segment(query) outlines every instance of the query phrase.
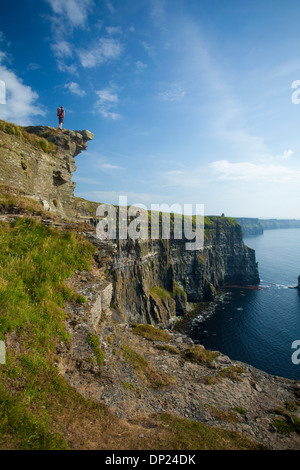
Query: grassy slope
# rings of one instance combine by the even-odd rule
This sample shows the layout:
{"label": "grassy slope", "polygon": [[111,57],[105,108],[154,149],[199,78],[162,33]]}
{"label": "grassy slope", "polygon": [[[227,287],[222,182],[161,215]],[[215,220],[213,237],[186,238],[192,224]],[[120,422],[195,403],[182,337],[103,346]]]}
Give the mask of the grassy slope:
{"label": "grassy slope", "polygon": [[62,233],[31,219],[21,219],[11,224],[0,222],[0,339],[7,341],[7,364],[1,365],[0,388],[0,441],[2,449],[57,449],[80,448],[149,449],[198,449],[207,448],[222,449],[230,448],[237,449],[254,447],[248,440],[234,433],[210,428],[200,424],[164,415],[158,415],[146,418],[154,430],[146,439],[139,439],[140,426],[121,421],[100,404],[86,401],[60,377],[55,366],[55,345],[57,341],[70,341],[63,324],[65,314],[63,307],[66,300],[80,301],[73,292],[66,288],[63,281],[75,270],[84,270],[88,268],[94,248],[74,232]]}

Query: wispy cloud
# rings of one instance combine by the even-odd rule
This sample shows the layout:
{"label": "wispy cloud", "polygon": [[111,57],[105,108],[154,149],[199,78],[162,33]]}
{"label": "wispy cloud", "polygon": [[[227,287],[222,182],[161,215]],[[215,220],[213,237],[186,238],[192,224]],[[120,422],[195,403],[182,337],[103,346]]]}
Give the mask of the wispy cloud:
{"label": "wispy cloud", "polygon": [[108,34],[111,35],[118,35],[122,34],[122,29],[119,27],[106,27],[105,29]]}
{"label": "wispy cloud", "polygon": [[115,108],[119,101],[119,96],[114,88],[108,88],[97,91],[96,92],[98,99],[94,106],[95,111],[101,114],[105,118],[113,120],[117,120],[121,118],[121,115],[114,111],[114,107]]}
{"label": "wispy cloud", "polygon": [[283,165],[256,164],[249,162],[242,162],[232,163],[226,160],[214,161],[210,166],[217,178],[221,180],[239,181],[243,181],[247,182],[256,181],[273,182],[281,184],[295,182],[300,182],[300,170],[296,170]]}
{"label": "wispy cloud", "polygon": [[165,87],[164,91],[161,91],[157,96],[158,99],[163,101],[170,102],[178,102],[182,100],[185,96],[186,92],[183,88],[182,84],[178,83],[171,83],[171,84],[166,87]]}
{"label": "wispy cloud", "polygon": [[258,160],[262,158],[269,158],[273,155],[263,136],[255,134],[247,125],[249,114],[249,104],[244,96],[238,95],[231,81],[232,74],[223,64],[223,57],[219,57],[218,52],[208,40],[194,20],[183,16],[179,35],[181,43],[176,45],[182,53],[182,58],[180,70],[185,82],[190,84],[189,94],[194,100],[196,113],[200,107],[205,110],[205,124],[211,135],[220,141],[224,141],[225,145],[230,147],[236,153],[235,158],[239,158],[239,155],[247,161],[254,156]]}
{"label": "wispy cloud", "polygon": [[104,169],[113,170],[123,170],[124,168],[120,166],[107,163],[103,163],[102,166]]}
{"label": "wispy cloud", "polygon": [[148,67],[148,65],[139,60],[137,61],[136,61],[135,65],[135,69],[136,73],[141,73],[147,69]]}
{"label": "wispy cloud", "polygon": [[36,64],[38,63],[32,62],[27,66],[26,70],[29,71],[39,70],[41,68],[40,65]]}
{"label": "wispy cloud", "polygon": [[61,41],[51,44],[51,49],[56,57],[60,59],[72,57],[73,53],[72,52],[72,44],[65,40],[61,40]]}
{"label": "wispy cloud", "polygon": [[78,51],[78,55],[82,66],[86,68],[92,68],[102,64],[110,60],[117,59],[120,57],[123,49],[123,47],[120,41],[114,38],[108,37],[103,37],[98,40],[96,44],[87,48],[83,48]]}
{"label": "wispy cloud", "polygon": [[154,47],[147,42],[146,41],[142,41],[141,43],[144,49],[147,53],[149,56],[149,57],[153,58],[155,56]]}
{"label": "wispy cloud", "polygon": [[151,5],[151,16],[153,20],[155,25],[161,29],[165,30],[166,28],[166,15],[165,10],[166,0],[152,0]]}
{"label": "wispy cloud", "polygon": [[65,65],[63,61],[73,57],[73,47],[69,39],[72,35],[73,30],[77,28],[87,28],[88,15],[92,12],[94,5],[94,0],[66,0],[62,1],[58,0],[44,0],[49,4],[52,9],[52,14],[50,18],[50,23],[53,37],[53,41],[50,46],[53,53],[57,60],[59,70],[74,73],[76,72],[76,67],[74,64],[70,65]]}
{"label": "wispy cloud", "polygon": [[85,26],[87,21],[88,15],[91,11],[94,5],[94,0],[63,0],[65,1],[57,0],[46,0],[50,5],[55,15],[63,21],[67,21],[73,28],[77,27],[81,27]]}
{"label": "wispy cloud", "polygon": [[112,2],[110,0],[106,0],[105,2],[107,7],[111,14],[114,14],[116,11],[115,7],[114,7]]}
{"label": "wispy cloud", "polygon": [[162,175],[165,182],[165,186],[172,186],[180,188],[200,188],[202,189],[211,183],[212,176],[211,171],[208,171],[207,168],[190,168],[192,169],[175,170],[171,170],[167,171]]}
{"label": "wispy cloud", "polygon": [[86,95],[86,92],[82,89],[80,87],[78,83],[74,82],[70,82],[65,85],[65,89],[66,87],[71,93],[76,95],[82,97]]}

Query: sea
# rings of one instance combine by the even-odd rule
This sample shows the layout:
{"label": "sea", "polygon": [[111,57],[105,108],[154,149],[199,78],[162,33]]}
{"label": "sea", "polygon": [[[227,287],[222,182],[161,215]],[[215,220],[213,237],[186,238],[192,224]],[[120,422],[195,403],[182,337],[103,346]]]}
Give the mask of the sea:
{"label": "sea", "polygon": [[297,286],[300,269],[300,228],[295,229],[287,229],[265,230],[263,234],[244,237],[244,243],[255,250],[261,282],[256,290],[245,288],[230,288],[225,291],[218,302],[205,313],[195,318],[189,328],[189,335],[195,340],[209,349],[223,353],[232,359],[243,362],[274,375],[300,381],[300,290],[291,287]]}

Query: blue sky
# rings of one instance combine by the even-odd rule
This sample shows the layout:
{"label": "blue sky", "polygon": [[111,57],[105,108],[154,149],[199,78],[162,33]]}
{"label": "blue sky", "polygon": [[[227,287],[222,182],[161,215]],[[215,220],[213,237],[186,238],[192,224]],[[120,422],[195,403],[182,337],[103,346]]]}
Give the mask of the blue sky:
{"label": "blue sky", "polygon": [[0,105],[0,118],[23,125],[40,124],[57,127],[56,108],[63,104],[66,110],[65,129],[89,129],[95,136],[87,151],[76,157],[77,170],[72,178],[76,183],[75,195],[94,201],[118,204],[120,194],[128,197],[128,204],[143,204],[151,210],[151,204],[204,204],[205,214],[269,218],[300,218],[300,34],[300,5],[298,0],[66,0],[16,0],[12,2],[2,2],[0,21],[0,78],[6,89],[6,103]]}

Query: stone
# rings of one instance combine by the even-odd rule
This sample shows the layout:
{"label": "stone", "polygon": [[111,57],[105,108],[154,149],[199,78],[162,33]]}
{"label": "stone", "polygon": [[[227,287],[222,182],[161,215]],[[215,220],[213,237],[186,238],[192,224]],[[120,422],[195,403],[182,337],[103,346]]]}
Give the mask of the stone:
{"label": "stone", "polygon": [[259,392],[262,392],[262,388],[256,383],[254,385],[255,390]]}

